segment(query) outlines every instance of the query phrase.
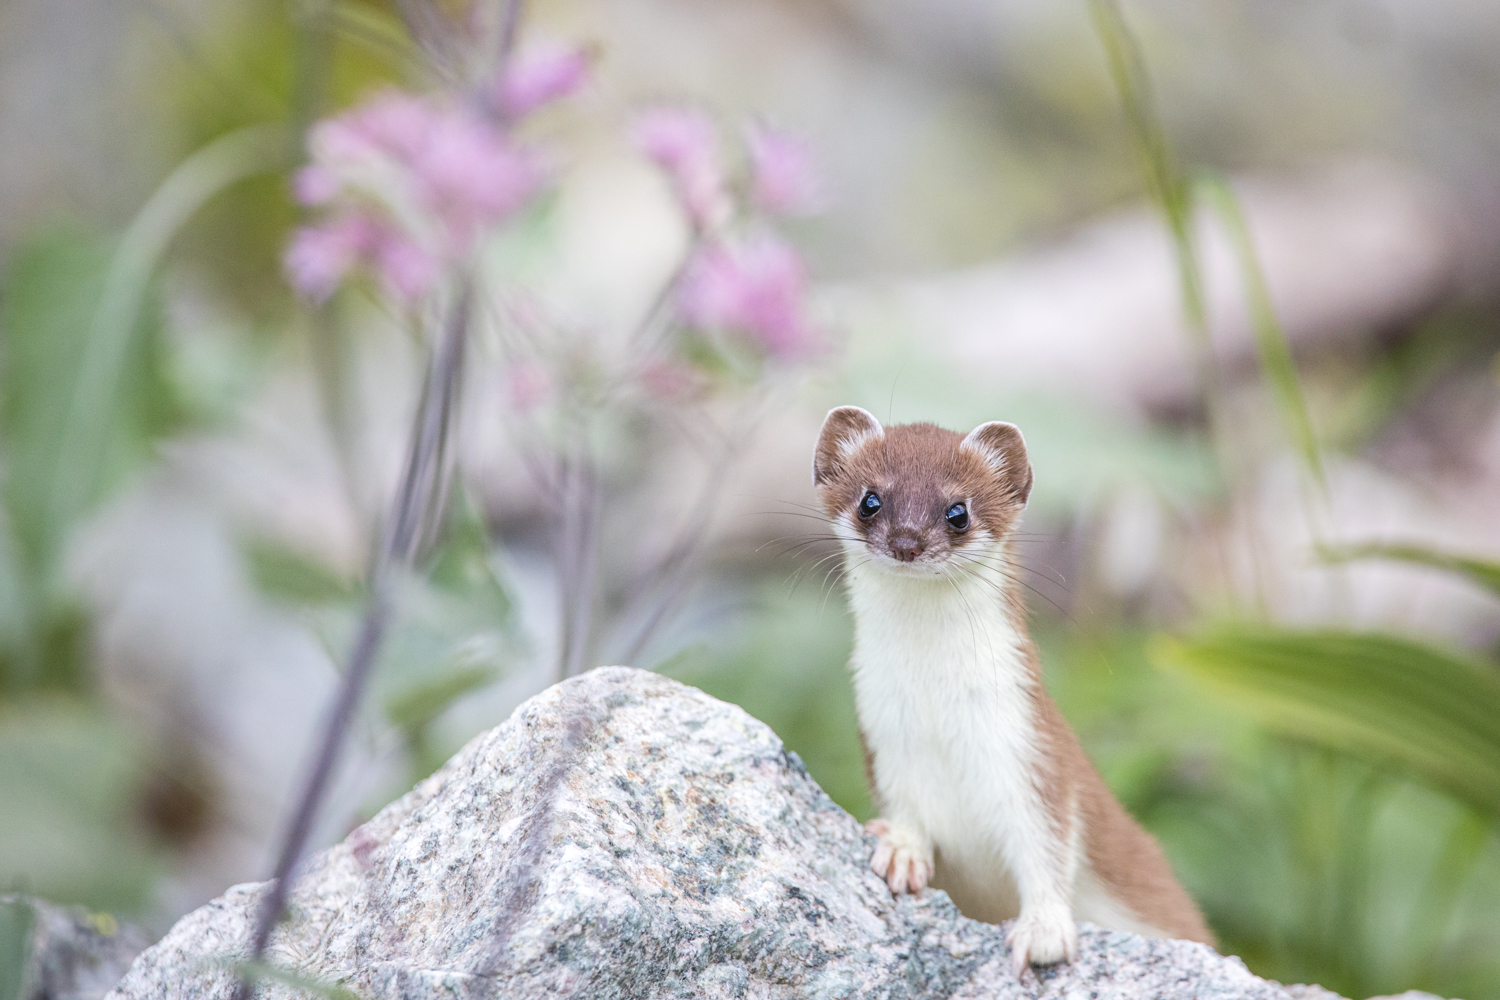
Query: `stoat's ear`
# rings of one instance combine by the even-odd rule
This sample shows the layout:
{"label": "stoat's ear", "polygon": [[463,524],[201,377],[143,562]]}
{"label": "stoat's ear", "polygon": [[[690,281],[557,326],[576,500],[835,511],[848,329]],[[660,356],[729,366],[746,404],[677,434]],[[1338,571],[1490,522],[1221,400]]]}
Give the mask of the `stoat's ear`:
{"label": "stoat's ear", "polygon": [[819,435],[813,461],[813,484],[820,485],[836,474],[851,453],[866,441],[883,435],[883,428],[876,418],[866,410],[856,406],[841,406],[830,411],[826,417]]}
{"label": "stoat's ear", "polygon": [[1023,507],[1027,502],[1033,485],[1033,474],[1023,436],[1016,426],[1008,422],[992,421],[978,426],[963,439],[960,446],[982,458],[1006,487],[1017,503]]}

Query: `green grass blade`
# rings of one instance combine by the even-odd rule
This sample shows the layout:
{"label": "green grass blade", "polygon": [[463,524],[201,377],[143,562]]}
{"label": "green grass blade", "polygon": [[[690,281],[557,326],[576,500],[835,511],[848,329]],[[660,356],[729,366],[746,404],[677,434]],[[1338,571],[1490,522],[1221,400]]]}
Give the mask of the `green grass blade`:
{"label": "green grass blade", "polygon": [[1292,443],[1315,483],[1326,496],[1327,484],[1319,448],[1289,345],[1274,308],[1266,280],[1238,199],[1230,186],[1219,175],[1203,174],[1194,186],[1203,200],[1215,210],[1224,227],[1241,274],[1247,298],[1254,340],[1263,371],[1271,385],[1273,396]]}
{"label": "green grass blade", "polygon": [[1479,810],[1500,817],[1500,671],[1451,653],[1397,637],[1327,631],[1293,632],[1262,626],[1225,626],[1185,642],[1163,637],[1153,641],[1150,655],[1157,667],[1197,679],[1231,698],[1278,730],[1404,773],[1446,790]]}
{"label": "green grass blade", "polygon": [[1417,544],[1401,543],[1364,543],[1351,545],[1320,548],[1320,555],[1330,561],[1340,562],[1364,559],[1382,559],[1408,562],[1454,572],[1467,578],[1470,582],[1500,598],[1500,563],[1442,551]]}
{"label": "green grass blade", "polygon": [[1105,50],[1112,78],[1120,97],[1130,133],[1140,159],[1149,191],[1166,219],[1173,242],[1185,318],[1200,347],[1207,350],[1209,340],[1200,266],[1192,228],[1194,209],[1192,188],[1185,184],[1173,156],[1155,102],[1150,80],[1138,45],[1114,0],[1090,0],[1090,9],[1094,24]]}

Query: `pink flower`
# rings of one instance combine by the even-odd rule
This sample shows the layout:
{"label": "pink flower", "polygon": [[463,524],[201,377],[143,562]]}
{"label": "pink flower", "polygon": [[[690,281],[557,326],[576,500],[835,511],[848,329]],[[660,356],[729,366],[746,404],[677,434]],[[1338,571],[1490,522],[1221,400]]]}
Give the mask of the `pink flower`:
{"label": "pink flower", "polygon": [[372,228],[368,220],[360,216],[350,215],[326,221],[320,225],[301,227],[295,233],[285,255],[284,263],[289,282],[303,295],[316,302],[325,301],[337,288],[366,252],[372,241]]}
{"label": "pink flower", "polygon": [[587,78],[589,70],[588,54],[581,48],[565,46],[557,43],[543,43],[517,55],[497,83],[495,95],[500,107],[510,118],[519,118],[552,101],[569,96],[580,88]]}
{"label": "pink flower", "polygon": [[729,214],[730,207],[718,154],[718,136],[712,118],[696,110],[663,107],[648,110],[637,117],[632,128],[632,136],[639,149],[669,174],[677,194],[698,229],[709,229],[724,222]]}
{"label": "pink flower", "polygon": [[342,115],[319,122],[310,132],[309,145],[314,161],[342,161],[362,159],[377,153],[407,161],[419,152],[425,143],[432,126],[435,108],[431,102],[421,97],[397,90],[387,90]]}
{"label": "pink flower", "polygon": [[391,225],[367,213],[348,213],[296,231],[284,259],[288,279],[297,290],[315,302],[325,302],[355,268],[362,265],[369,267],[388,294],[400,301],[411,302],[430,290],[440,274],[439,261]]}
{"label": "pink flower", "polygon": [[821,187],[810,150],[798,137],[761,125],[753,125],[746,130],[746,141],[751,163],[752,181],[751,199],[766,212],[783,215],[802,215],[816,211],[821,200]]}
{"label": "pink flower", "polygon": [[467,252],[479,230],[498,224],[519,209],[540,185],[545,176],[537,159],[513,143],[495,125],[468,109],[453,109],[433,118],[424,147],[409,162],[421,202],[446,222],[456,253]]}
{"label": "pink flower", "polygon": [[295,197],[300,204],[311,207],[328,204],[336,197],[342,187],[342,183],[337,174],[328,168],[315,163],[304,167],[296,173],[293,184]]}
{"label": "pink flower", "polygon": [[318,302],[326,299],[357,265],[367,268],[391,297],[409,302],[426,293],[438,281],[443,268],[468,253],[484,232],[520,210],[546,178],[536,155],[512,141],[500,127],[473,108],[388,90],[342,115],[319,122],[309,133],[310,164],[297,173],[293,186],[299,201],[308,206],[328,206],[331,215],[323,222],[298,230],[284,258],[288,277],[299,291]]}
{"label": "pink flower", "polygon": [[371,264],[384,290],[395,299],[406,302],[415,301],[435,285],[442,271],[438,259],[394,228],[386,228],[379,233],[370,250]]}
{"label": "pink flower", "polygon": [[804,313],[806,277],[801,260],[789,246],[767,235],[737,245],[715,244],[706,247],[689,263],[679,290],[679,307],[685,320],[694,327],[731,329],[748,337],[771,357],[790,358],[806,355],[817,347],[817,335]]}

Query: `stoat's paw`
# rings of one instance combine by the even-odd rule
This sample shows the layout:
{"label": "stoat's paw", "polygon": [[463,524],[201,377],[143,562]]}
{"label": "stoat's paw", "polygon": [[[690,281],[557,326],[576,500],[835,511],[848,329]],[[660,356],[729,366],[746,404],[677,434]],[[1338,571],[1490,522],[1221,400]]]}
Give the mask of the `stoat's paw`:
{"label": "stoat's paw", "polygon": [[1077,926],[1066,908],[1049,908],[1024,910],[1009,932],[1008,939],[1011,948],[1013,968],[1019,978],[1031,964],[1047,965],[1075,958],[1078,946]]}
{"label": "stoat's paw", "polygon": [[871,869],[887,882],[893,893],[899,894],[908,890],[916,894],[926,887],[933,874],[934,864],[932,845],[926,837],[912,828],[882,819],[875,819],[866,824],[866,830],[880,838],[871,858]]}

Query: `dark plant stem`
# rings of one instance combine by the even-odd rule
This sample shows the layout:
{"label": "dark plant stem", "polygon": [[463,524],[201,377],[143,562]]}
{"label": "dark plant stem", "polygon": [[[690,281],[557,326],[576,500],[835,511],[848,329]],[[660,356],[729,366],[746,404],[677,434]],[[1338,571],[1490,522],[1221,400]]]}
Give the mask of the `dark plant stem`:
{"label": "dark plant stem", "polygon": [[[444,492],[445,454],[460,384],[473,294],[470,280],[464,278],[428,370],[428,374],[411,433],[402,478],[370,574],[369,595],[358,632],[336,699],[326,720],[310,773],[284,837],[271,885],[257,919],[249,962],[259,962],[286,902],[296,868],[302,856],[387,629],[392,609],[393,568],[414,563],[430,526],[437,520],[432,508]],[[243,977],[236,992],[236,1000],[249,998],[250,980]]]}

